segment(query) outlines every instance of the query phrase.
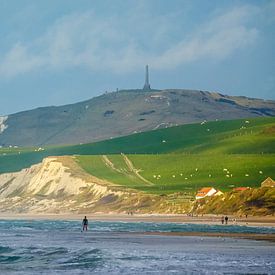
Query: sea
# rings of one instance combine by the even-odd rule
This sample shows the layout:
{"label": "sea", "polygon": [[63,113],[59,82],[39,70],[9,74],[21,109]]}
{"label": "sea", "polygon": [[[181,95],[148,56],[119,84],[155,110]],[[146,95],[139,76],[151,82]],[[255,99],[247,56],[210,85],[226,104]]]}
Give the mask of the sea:
{"label": "sea", "polygon": [[129,222],[112,222],[90,221],[88,231],[82,232],[81,221],[0,220],[0,274],[146,274],[275,274],[275,243],[269,242],[234,238],[189,236],[177,236],[148,234],[148,232],[207,232],[250,233],[275,234],[275,227],[260,227],[229,225],[213,225],[170,223]]}

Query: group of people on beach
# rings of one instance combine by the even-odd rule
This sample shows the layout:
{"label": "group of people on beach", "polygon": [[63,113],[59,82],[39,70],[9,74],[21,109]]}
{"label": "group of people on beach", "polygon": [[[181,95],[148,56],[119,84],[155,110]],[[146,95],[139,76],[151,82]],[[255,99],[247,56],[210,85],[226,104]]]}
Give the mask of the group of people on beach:
{"label": "group of people on beach", "polygon": [[222,225],[223,224],[225,223],[227,226],[228,222],[228,218],[229,220],[228,216],[224,216],[226,217],[222,216],[221,221]]}
{"label": "group of people on beach", "polygon": [[[86,216],[85,216],[82,222],[82,231],[87,231],[88,229],[88,220]],[[229,220],[228,216],[222,216],[221,219],[221,224],[223,224],[227,225]],[[130,215],[134,215],[133,214],[132,212],[130,212],[126,214]],[[236,224],[236,219],[233,220],[234,224]],[[247,219],[247,214],[246,217]]]}

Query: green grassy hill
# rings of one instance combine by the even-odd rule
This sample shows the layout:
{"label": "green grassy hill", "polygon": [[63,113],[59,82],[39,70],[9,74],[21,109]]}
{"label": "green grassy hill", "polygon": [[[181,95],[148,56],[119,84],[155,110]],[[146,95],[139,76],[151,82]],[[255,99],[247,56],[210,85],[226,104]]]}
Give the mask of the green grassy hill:
{"label": "green grassy hill", "polygon": [[139,132],[143,132],[161,128],[192,123],[197,123],[206,120],[208,121],[217,119],[222,120],[228,120],[251,117],[270,117],[275,116],[275,101],[223,95],[219,93],[213,93],[202,91],[179,89],[154,90],[146,91],[138,89],[136,90],[122,90],[117,92],[105,93],[97,97],[78,103],[61,106],[44,107],[9,115],[4,117],[4,131],[1,131],[0,138],[0,146],[18,145],[21,146],[38,146],[72,144],[86,143],[109,139],[111,137],[119,137]]}
{"label": "green grassy hill", "polygon": [[[134,169],[129,168],[124,160],[124,156],[118,155],[109,155],[107,156],[113,167],[108,166],[102,156],[78,156],[77,159],[80,165],[88,172],[100,178],[106,179],[117,184],[156,194],[167,194],[177,192],[182,192],[192,194],[201,187],[208,186],[212,186],[223,191],[228,191],[235,187],[242,186],[259,187],[260,183],[269,176],[275,177],[275,154],[272,154],[260,156],[255,154],[209,155],[193,154],[194,155],[176,154],[142,155],[127,155],[127,158],[132,162]],[[142,180],[138,175],[147,180],[147,181]],[[134,171],[138,171],[138,174]]]}
{"label": "green grassy hill", "polygon": [[275,118],[256,118],[227,121],[218,121],[186,125],[152,131],[104,141],[95,143],[70,146],[59,146],[40,148],[10,148],[0,149],[0,173],[17,171],[39,162],[46,156],[61,155],[75,155],[78,162],[85,170],[100,178],[108,179],[116,184],[130,187],[152,193],[165,194],[176,192],[193,193],[202,186],[212,186],[225,191],[237,186],[246,186],[257,187],[268,176],[275,178]]}

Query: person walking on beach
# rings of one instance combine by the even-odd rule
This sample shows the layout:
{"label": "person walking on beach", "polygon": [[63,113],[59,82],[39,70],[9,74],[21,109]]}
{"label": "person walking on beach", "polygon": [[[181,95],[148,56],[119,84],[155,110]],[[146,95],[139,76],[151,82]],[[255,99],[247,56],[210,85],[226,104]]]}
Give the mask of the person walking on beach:
{"label": "person walking on beach", "polygon": [[226,215],[225,219],[225,223],[227,226],[228,222],[228,217]]}
{"label": "person walking on beach", "polygon": [[224,216],[222,216],[221,221],[222,224],[224,224]]}
{"label": "person walking on beach", "polygon": [[86,230],[87,232],[88,226],[88,220],[86,216],[85,216],[82,222],[83,230],[84,232]]}

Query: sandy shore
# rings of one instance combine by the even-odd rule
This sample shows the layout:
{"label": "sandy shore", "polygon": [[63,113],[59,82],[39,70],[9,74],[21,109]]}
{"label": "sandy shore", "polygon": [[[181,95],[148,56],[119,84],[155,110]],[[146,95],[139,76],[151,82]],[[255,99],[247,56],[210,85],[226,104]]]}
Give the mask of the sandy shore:
{"label": "sandy shore", "polygon": [[[146,214],[142,215],[112,214],[85,214],[90,221],[94,221],[135,222],[155,222],[159,223],[163,222],[176,223],[201,224],[214,225],[221,225],[221,215],[208,215],[192,217],[185,215],[150,215]],[[142,233],[134,233],[137,234],[153,235],[174,236],[193,236],[208,237],[229,238],[248,239],[275,242],[275,234],[266,234],[244,233],[225,233],[203,232],[144,232]],[[0,219],[9,220],[73,220],[82,221],[84,214],[14,214],[0,213]],[[275,217],[270,216],[266,217],[256,217],[256,216],[245,218],[238,218],[230,215],[228,225],[233,225],[262,226],[275,227]]]}
{"label": "sandy shore", "polygon": [[247,239],[262,241],[266,241],[273,242],[275,243],[275,234],[265,234],[245,233],[223,233],[203,232],[145,232],[147,233],[140,233],[142,234],[149,235],[153,235],[174,236],[190,236],[211,237],[226,238]]}
{"label": "sandy shore", "polygon": [[[127,215],[127,214],[61,214],[22,214],[0,213],[0,219],[21,220],[82,220],[84,215],[86,215],[89,220],[104,221],[111,221],[134,222],[171,222],[180,223],[203,224],[208,224],[210,225],[221,224],[221,215],[208,215],[192,217],[185,215],[169,215],[147,214],[142,215],[142,214]],[[275,227],[275,216],[267,216],[261,217],[253,216],[245,218],[245,217],[242,218],[233,216],[229,216],[229,220],[228,224],[244,225],[253,226],[264,226]]]}

